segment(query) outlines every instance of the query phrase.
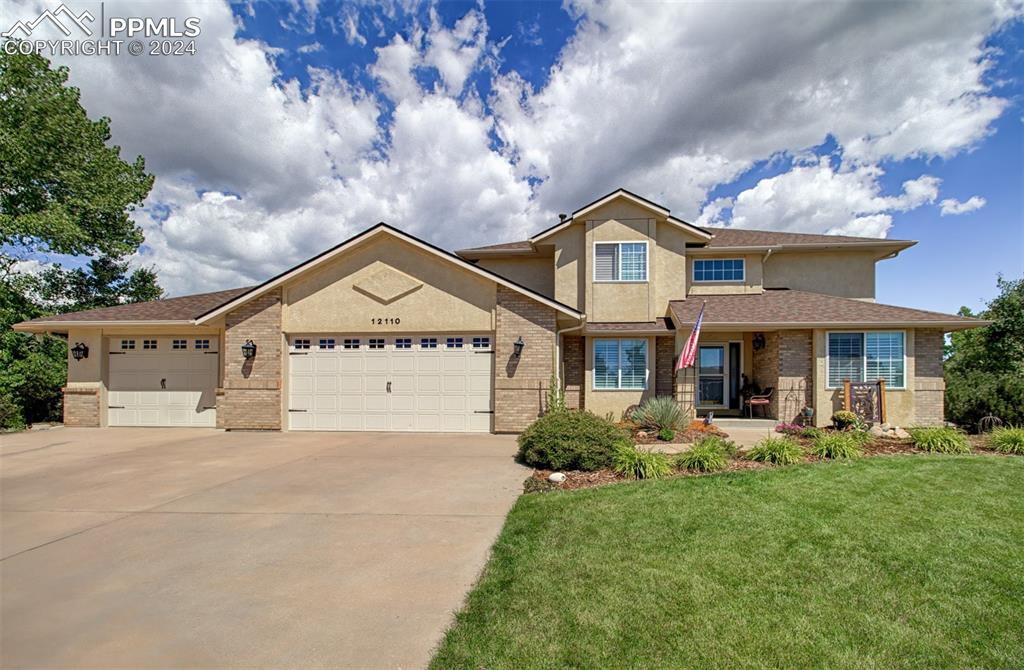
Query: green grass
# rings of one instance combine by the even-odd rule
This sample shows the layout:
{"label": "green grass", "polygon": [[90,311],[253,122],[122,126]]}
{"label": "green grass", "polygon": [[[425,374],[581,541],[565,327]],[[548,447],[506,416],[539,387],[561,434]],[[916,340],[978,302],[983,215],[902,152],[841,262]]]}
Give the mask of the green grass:
{"label": "green grass", "polygon": [[922,456],[865,459],[608,486],[590,490],[521,497],[508,518],[483,575],[440,647],[431,667],[500,670],[540,668],[1024,668],[1024,511],[1024,459],[989,456]]}

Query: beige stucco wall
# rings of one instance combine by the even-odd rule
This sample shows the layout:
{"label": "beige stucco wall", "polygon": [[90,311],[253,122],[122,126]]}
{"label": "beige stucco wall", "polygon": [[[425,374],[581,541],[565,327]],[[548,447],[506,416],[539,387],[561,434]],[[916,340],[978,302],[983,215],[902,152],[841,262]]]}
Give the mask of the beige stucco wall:
{"label": "beige stucco wall", "polygon": [[[827,375],[826,362],[828,330],[816,329],[813,334],[814,348],[814,393],[815,423],[819,426],[826,426],[830,424],[833,413],[843,408],[842,389],[826,389]],[[915,350],[915,329],[905,329],[905,389],[886,388],[886,399],[887,421],[891,424],[901,426],[914,426]]]}
{"label": "beige stucco wall", "polygon": [[484,258],[477,262],[478,266],[492,271],[518,284],[538,292],[547,297],[554,297],[554,256],[527,257],[517,256],[508,257]]}
{"label": "beige stucco wall", "polygon": [[584,384],[584,402],[587,410],[599,416],[604,416],[611,412],[613,420],[617,421],[628,407],[640,404],[643,400],[655,396],[655,377],[656,361],[655,356],[656,350],[654,337],[643,338],[648,340],[648,381],[646,390],[597,390],[593,388],[593,338],[587,337],[585,341]]}
{"label": "beige stucco wall", "polygon": [[588,263],[585,257],[585,237],[583,224],[574,224],[545,240],[554,244],[554,299],[584,312],[585,296],[585,274]]}
{"label": "beige stucco wall", "polygon": [[685,298],[689,279],[687,275],[686,254],[686,242],[696,239],[665,220],[656,224],[656,244],[653,249],[654,253],[654,276],[658,279],[654,283],[653,318],[664,316],[668,306],[668,302]]}
{"label": "beige stucco wall", "polygon": [[[369,241],[339,258],[285,286],[282,327],[286,333],[346,332],[411,332],[492,331],[496,291],[493,281],[451,264],[438,262],[437,258],[406,242],[390,237],[383,237]],[[404,273],[421,286],[387,304],[353,287],[378,273],[389,269]],[[378,318],[389,320],[379,325],[370,321]]]}
{"label": "beige stucco wall", "polygon": [[875,254],[871,252],[836,251],[832,252],[810,252],[792,253],[784,252],[772,254],[764,264],[764,287],[769,288],[785,288],[808,291],[858,299],[875,300]]}
{"label": "beige stucco wall", "polygon": [[[763,285],[762,268],[762,256],[758,254],[731,254],[724,253],[713,255],[687,256],[686,271],[686,277],[690,287],[689,291],[690,295],[713,295],[761,293]],[[744,259],[744,281],[714,282],[692,282],[693,272],[693,261],[698,259],[702,260],[715,259],[737,259],[738,257]]]}

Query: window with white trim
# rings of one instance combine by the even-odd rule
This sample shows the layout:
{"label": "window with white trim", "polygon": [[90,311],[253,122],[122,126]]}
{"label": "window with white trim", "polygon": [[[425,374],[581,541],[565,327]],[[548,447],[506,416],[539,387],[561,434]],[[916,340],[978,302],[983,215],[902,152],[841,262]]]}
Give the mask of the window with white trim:
{"label": "window with white trim", "polygon": [[640,282],[647,281],[647,242],[630,242],[594,243],[594,281],[635,281]]}
{"label": "window with white trim", "polygon": [[647,339],[594,339],[593,344],[593,388],[598,390],[619,389],[632,389],[641,390],[646,388],[648,370],[647,365]]}
{"label": "window with white trim", "polygon": [[335,349],[336,343],[335,338],[321,338],[319,341],[319,349],[331,350]]}
{"label": "window with white trim", "polygon": [[120,349],[123,350],[135,350],[135,340],[122,339]]}
{"label": "window with white trim", "polygon": [[450,337],[446,339],[446,347],[450,349],[453,348],[457,348],[461,349],[463,346],[463,338],[459,337]]}
{"label": "window with white trim", "polygon": [[395,338],[395,349],[411,349],[412,343],[411,338]]}
{"label": "window with white trim", "polygon": [[473,337],[472,342],[472,348],[477,349],[483,348],[485,349],[490,347],[490,337]]}
{"label": "window with white trim", "polygon": [[883,379],[887,387],[899,389],[905,388],[905,333],[901,331],[869,332],[828,332],[827,354],[828,358],[828,388],[841,388],[845,381],[859,382]]}
{"label": "window with white trim", "polygon": [[422,338],[420,342],[420,349],[437,349],[437,338]]}
{"label": "window with white trim", "polygon": [[299,350],[303,350],[310,349],[310,340],[303,338],[299,338],[292,341],[294,349]]}
{"label": "window with white trim", "polygon": [[742,282],[745,278],[745,259],[739,259],[694,259],[693,264],[693,282]]}
{"label": "window with white trim", "polygon": [[350,350],[360,349],[360,339],[343,339],[343,349]]}
{"label": "window with white trim", "polygon": [[157,340],[153,339],[143,339],[143,350],[156,350],[158,347]]}
{"label": "window with white trim", "polygon": [[385,340],[382,338],[370,338],[368,341],[368,348],[375,350],[381,350],[385,348]]}
{"label": "window with white trim", "polygon": [[210,348],[210,339],[196,339],[194,342],[194,348],[200,350],[205,350]]}
{"label": "window with white trim", "polygon": [[187,350],[187,340],[181,339],[173,339],[172,342],[172,350]]}

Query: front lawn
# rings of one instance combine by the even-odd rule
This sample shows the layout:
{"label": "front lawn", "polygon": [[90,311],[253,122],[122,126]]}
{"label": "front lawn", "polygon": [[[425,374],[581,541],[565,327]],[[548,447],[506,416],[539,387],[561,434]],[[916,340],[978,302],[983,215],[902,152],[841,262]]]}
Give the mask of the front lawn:
{"label": "front lawn", "polygon": [[943,456],[888,457],[615,485],[587,490],[522,496],[510,514],[487,568],[432,662],[432,668],[603,668],[841,667],[850,668],[1024,668],[1024,459],[987,455]]}

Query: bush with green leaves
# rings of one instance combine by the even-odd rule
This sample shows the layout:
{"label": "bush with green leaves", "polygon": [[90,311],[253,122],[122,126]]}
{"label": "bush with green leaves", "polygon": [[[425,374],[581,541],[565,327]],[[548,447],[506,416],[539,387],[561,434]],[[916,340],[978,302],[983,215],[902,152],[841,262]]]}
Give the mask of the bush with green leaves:
{"label": "bush with green leaves", "polygon": [[730,454],[725,446],[734,444],[716,436],[701,438],[687,451],[677,455],[674,461],[677,468],[700,472],[711,472],[721,470],[727,467]]}
{"label": "bush with green leaves", "polygon": [[846,410],[841,410],[834,413],[831,418],[833,426],[838,430],[844,430],[857,425],[860,421],[860,419],[854,412]]}
{"label": "bush with green leaves", "polygon": [[659,431],[666,429],[675,430],[682,426],[686,418],[679,404],[672,397],[664,396],[646,400],[632,413],[631,420],[639,426],[650,430]]}
{"label": "bush with green leaves", "polygon": [[919,427],[908,429],[914,446],[926,452],[954,454],[968,453],[972,450],[968,439],[962,432],[954,428],[946,427]]}
{"label": "bush with green leaves", "polygon": [[821,458],[836,459],[848,459],[860,457],[862,452],[855,432],[832,432],[822,434],[814,440],[811,449],[811,453]]}
{"label": "bush with green leaves", "polygon": [[789,437],[778,437],[770,436],[760,440],[746,456],[750,460],[781,465],[795,464],[803,459],[804,452],[799,443]]}
{"label": "bush with green leaves", "polygon": [[615,451],[613,465],[614,471],[618,473],[634,479],[655,479],[666,476],[672,472],[668,456],[662,453],[655,452],[626,444],[621,444]]}
{"label": "bush with green leaves", "polygon": [[1024,455],[1024,427],[1002,427],[994,429],[989,438],[989,443],[992,448],[1002,453]]}
{"label": "bush with green leaves", "polygon": [[804,427],[800,432],[800,436],[804,438],[811,439],[816,439],[826,432],[820,428],[814,427]]}
{"label": "bush with green leaves", "polygon": [[659,431],[657,436],[659,440],[668,442],[673,440],[675,437],[675,431],[668,428],[664,428]]}
{"label": "bush with green leaves", "polygon": [[536,420],[521,433],[518,439],[519,448],[518,457],[521,462],[536,468],[558,470],[595,470],[611,466],[617,444],[627,442],[626,433],[609,421],[585,411],[568,410],[547,414]]}

